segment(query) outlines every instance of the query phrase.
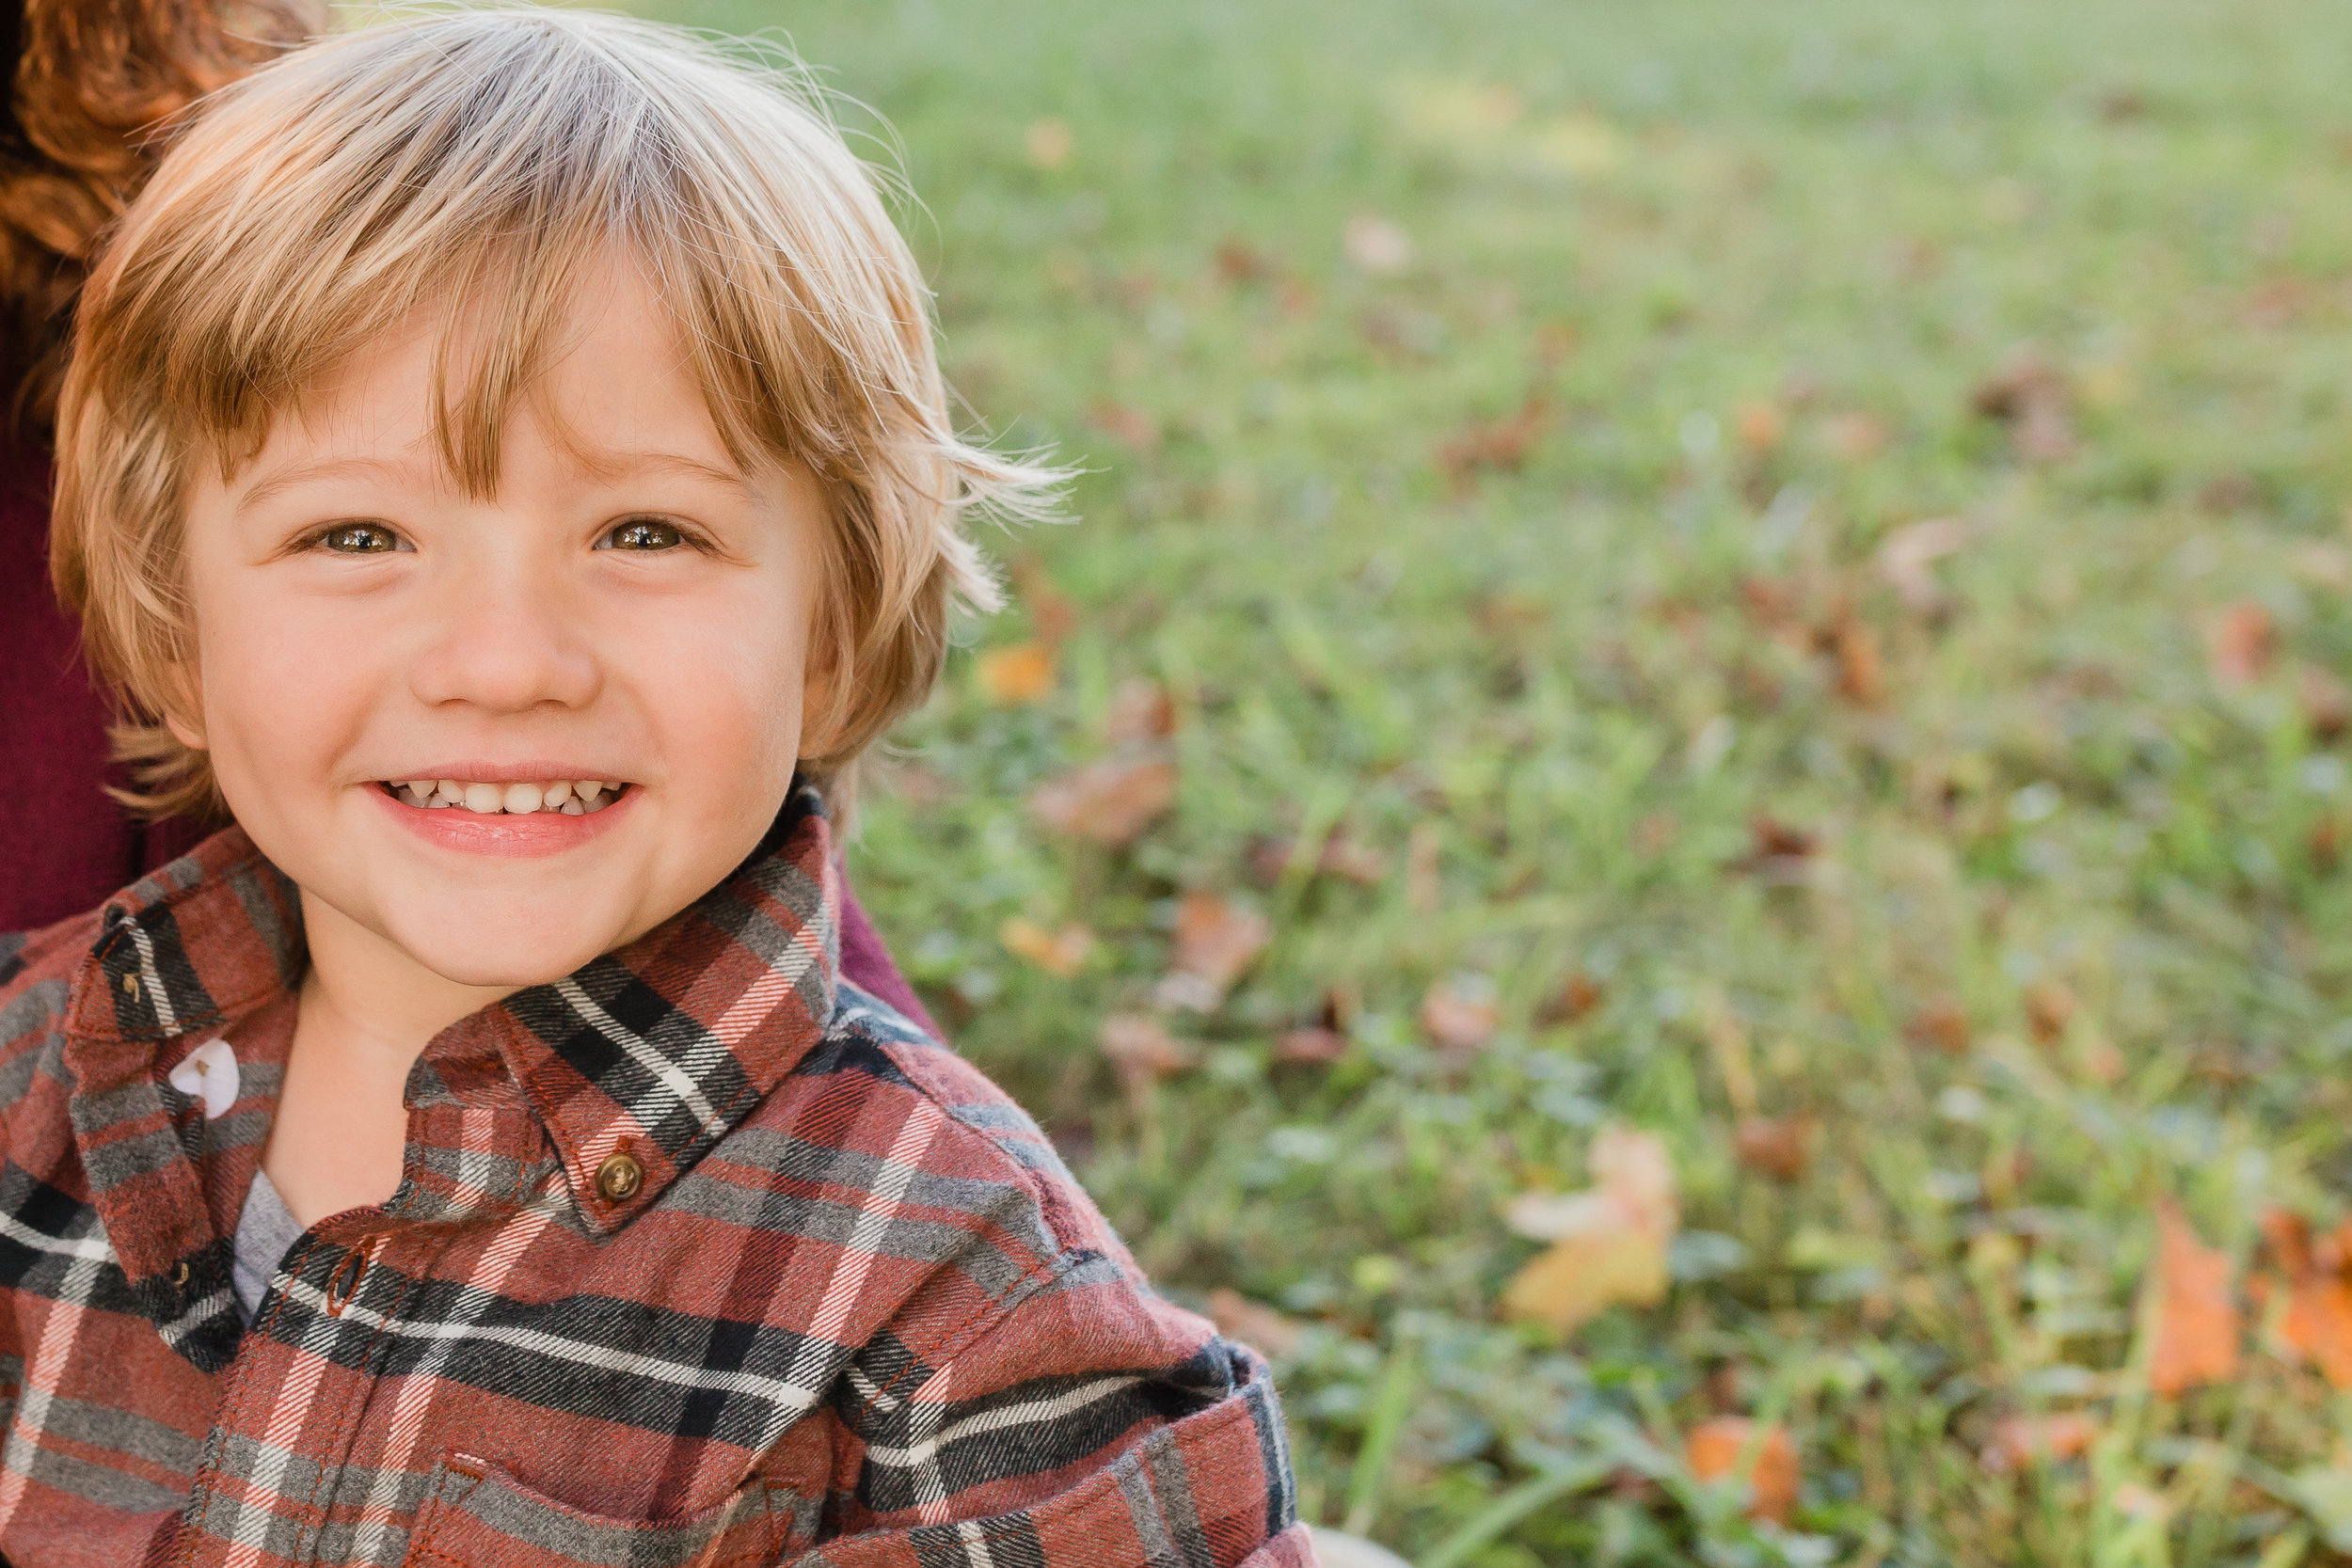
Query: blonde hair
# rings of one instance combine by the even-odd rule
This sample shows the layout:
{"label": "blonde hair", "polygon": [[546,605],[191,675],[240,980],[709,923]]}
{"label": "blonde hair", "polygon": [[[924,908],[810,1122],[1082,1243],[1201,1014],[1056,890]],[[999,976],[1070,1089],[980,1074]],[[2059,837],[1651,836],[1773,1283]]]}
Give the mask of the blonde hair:
{"label": "blonde hair", "polygon": [[672,317],[719,431],[738,463],[783,459],[813,470],[830,498],[829,566],[815,634],[832,696],[809,731],[835,738],[803,769],[846,807],[858,754],[929,691],[942,664],[953,606],[994,609],[998,591],[961,522],[977,507],[1025,517],[1043,515],[1061,475],[966,443],[953,430],[936,361],[929,294],[867,168],[852,154],[799,67],[744,61],[677,29],[578,11],[510,7],[439,12],[329,39],[267,66],[201,103],[105,248],[84,291],[58,413],[53,574],[61,597],[82,616],[91,664],[121,695],[117,753],[136,766],[126,802],[157,816],[221,808],[206,756],[176,740],[160,718],[188,711],[192,616],[181,573],[183,499],[191,463],[213,461],[229,476],[322,378],[424,306],[441,312],[435,432],[452,474],[475,495],[494,487],[505,417],[561,345],[579,281],[618,247],[640,262]]}

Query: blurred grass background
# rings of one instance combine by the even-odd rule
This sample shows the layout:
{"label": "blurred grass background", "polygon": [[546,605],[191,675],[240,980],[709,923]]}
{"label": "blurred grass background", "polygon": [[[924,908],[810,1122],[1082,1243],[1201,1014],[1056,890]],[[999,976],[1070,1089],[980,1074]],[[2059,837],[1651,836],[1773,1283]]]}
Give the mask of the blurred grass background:
{"label": "blurred grass background", "polygon": [[[667,0],[653,14],[737,32],[774,28],[894,128],[917,193],[906,223],[940,291],[947,370],[978,421],[1085,464],[1074,524],[1002,538],[1017,608],[971,635],[1011,665],[960,656],[866,813],[855,883],[961,1048],[1034,1108],[1162,1286],[1265,1346],[1285,1386],[1307,1516],[1373,1533],[1427,1568],[1547,1563],[2295,1563],[2352,1553],[2352,1405],[2283,1337],[2274,1209],[2332,1227],[2352,1183],[2349,847],[2345,370],[2352,275],[2352,12],[2313,0],[2027,3],[1193,0],[1142,8],[1041,0]],[[1503,1222],[1513,1196],[1583,1186],[1592,1140],[1612,1122],[1662,1138],[1681,1193],[1670,1292],[1561,1334],[1498,1310],[1536,1245]],[[2236,1372],[2172,1397],[2150,1389],[2158,1203],[2225,1255]],[[1036,786],[1135,743],[1142,680],[1170,702],[1174,804],[1124,847],[1060,832],[1027,804]],[[1161,984],[1184,893],[1267,921],[1272,942],[1221,1001],[1190,1007]],[[1799,1482],[1778,1523],[1691,1471],[1686,1434],[1723,1416],[1781,1428]]]}

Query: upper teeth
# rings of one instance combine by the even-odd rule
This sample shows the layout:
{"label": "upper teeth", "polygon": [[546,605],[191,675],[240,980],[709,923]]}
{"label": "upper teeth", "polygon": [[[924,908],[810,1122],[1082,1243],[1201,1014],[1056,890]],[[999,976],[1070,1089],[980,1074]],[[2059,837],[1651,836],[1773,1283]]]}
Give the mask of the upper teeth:
{"label": "upper teeth", "polygon": [[624,788],[624,783],[594,780],[558,780],[547,783],[525,782],[509,784],[427,779],[391,782],[390,787],[409,805],[437,809],[462,807],[480,814],[526,814],[546,810],[573,816],[593,813],[610,805]]}

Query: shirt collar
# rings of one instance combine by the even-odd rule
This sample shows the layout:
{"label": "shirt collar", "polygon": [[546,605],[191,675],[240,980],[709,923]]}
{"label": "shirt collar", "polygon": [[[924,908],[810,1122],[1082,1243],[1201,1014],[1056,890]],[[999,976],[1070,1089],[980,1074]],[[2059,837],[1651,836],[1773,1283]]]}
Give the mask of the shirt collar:
{"label": "shirt collar", "polygon": [[[453,1025],[426,1048],[427,1061],[494,1048],[548,1132],[584,1224],[601,1233],[622,1227],[745,1117],[825,1035],[837,995],[840,890],[825,816],[814,789],[798,785],[760,846],[721,885],[643,938],[551,984],[529,988]],[[128,888],[102,908],[98,937],[72,982],[67,1004],[66,1062],[74,1078],[73,1121],[94,1198],[134,1290],[171,1338],[170,1319],[193,1312],[223,1251],[208,1222],[178,1123],[185,1118],[162,1079],[172,1042],[229,1028],[297,984],[308,960],[296,888],[232,828]]]}

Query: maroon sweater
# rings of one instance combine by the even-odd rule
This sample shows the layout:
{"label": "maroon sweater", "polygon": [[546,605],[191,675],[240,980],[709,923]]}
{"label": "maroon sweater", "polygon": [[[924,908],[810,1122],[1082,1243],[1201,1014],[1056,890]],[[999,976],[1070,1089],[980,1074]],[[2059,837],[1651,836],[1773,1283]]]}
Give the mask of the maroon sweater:
{"label": "maroon sweater", "polygon": [[[195,846],[205,830],[180,820],[142,827],[102,791],[108,770],[106,701],[79,657],[77,627],[49,590],[46,562],[48,465],[40,451],[0,439],[0,933],[42,927],[91,909],[148,870]],[[843,974],[938,1035],[940,1031],[910,989],[845,879],[840,934]]]}

